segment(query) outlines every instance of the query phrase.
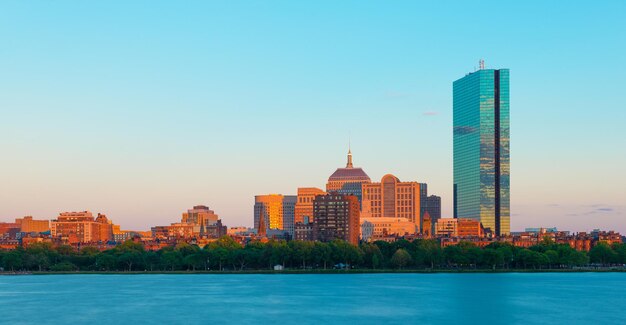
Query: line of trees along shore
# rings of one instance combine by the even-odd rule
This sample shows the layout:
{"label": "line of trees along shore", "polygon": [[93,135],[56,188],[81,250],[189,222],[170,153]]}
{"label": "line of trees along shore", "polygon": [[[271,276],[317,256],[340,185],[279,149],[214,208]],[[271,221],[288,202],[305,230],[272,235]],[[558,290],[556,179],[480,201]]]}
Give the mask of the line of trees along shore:
{"label": "line of trees along shore", "polygon": [[509,269],[566,269],[591,263],[605,265],[626,264],[626,244],[598,244],[588,252],[576,251],[568,245],[556,244],[546,239],[541,244],[527,248],[515,247],[509,244],[493,243],[482,249],[469,242],[443,248],[434,240],[401,240],[391,243],[380,241],[372,243],[362,243],[358,247],[339,240],[328,243],[273,240],[266,243],[252,242],[244,247],[229,237],[223,237],[202,248],[184,243],[154,251],[146,251],[140,243],[128,241],[109,250],[101,251],[93,247],[84,247],[78,251],[70,246],[54,247],[48,243],[38,243],[8,251],[0,251],[0,266],[6,271],[196,271],[235,271],[272,270],[276,264],[288,269],[311,270],[330,269],[342,264],[355,269],[486,269],[496,270]]}

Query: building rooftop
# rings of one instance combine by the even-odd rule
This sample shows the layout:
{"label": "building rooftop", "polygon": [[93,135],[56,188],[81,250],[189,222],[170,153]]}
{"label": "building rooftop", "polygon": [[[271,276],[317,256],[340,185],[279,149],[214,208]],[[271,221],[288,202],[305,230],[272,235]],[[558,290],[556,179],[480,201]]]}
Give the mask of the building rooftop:
{"label": "building rooftop", "polygon": [[364,172],[362,168],[357,167],[357,168],[352,167],[350,168],[339,168],[329,177],[329,181],[346,180],[350,179],[357,180],[370,180],[369,176]]}
{"label": "building rooftop", "polygon": [[349,148],[348,155],[347,164],[345,168],[339,168],[329,177],[328,181],[334,181],[355,180],[365,180],[370,181],[369,176],[364,172],[362,168],[358,167],[353,167],[351,150]]}

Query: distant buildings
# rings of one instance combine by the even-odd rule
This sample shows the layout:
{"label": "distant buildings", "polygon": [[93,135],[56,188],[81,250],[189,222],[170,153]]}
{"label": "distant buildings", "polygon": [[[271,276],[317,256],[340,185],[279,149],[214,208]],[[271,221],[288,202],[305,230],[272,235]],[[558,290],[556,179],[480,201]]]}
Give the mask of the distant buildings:
{"label": "distant buildings", "polygon": [[50,224],[49,220],[37,220],[30,216],[26,216],[22,218],[16,218],[14,223],[10,223],[4,222],[0,222],[0,238],[16,238],[22,233],[40,233],[50,231]]}
{"label": "distant buildings", "polygon": [[241,226],[237,226],[239,227],[229,227],[227,231],[227,235],[233,236],[238,235],[244,235],[244,236],[249,234],[256,233],[255,229]]}
{"label": "distant buildings", "polygon": [[457,219],[453,219],[457,221],[457,236],[463,238],[472,237],[476,237],[481,238],[485,236],[485,231],[480,221],[472,219],[459,218]]}
{"label": "distant buildings", "polygon": [[404,236],[405,235],[414,235],[417,231],[417,224],[406,218],[388,217],[360,217],[361,229],[361,236],[363,241],[372,241],[392,235]]}
{"label": "distant buildings", "polygon": [[348,153],[347,164],[345,168],[339,168],[330,176],[326,185],[326,192],[335,192],[341,194],[358,196],[357,197],[360,203],[361,202],[362,192],[362,185],[365,184],[371,183],[369,176],[359,167],[353,167],[351,150],[349,149]]}
{"label": "distant buildings", "polygon": [[228,229],[222,222],[214,211],[203,205],[197,205],[183,213],[181,218],[181,222],[176,223],[172,223],[168,226],[155,226],[151,228],[151,232],[152,238],[160,241],[187,240],[204,241],[218,238],[227,234]]}
{"label": "distant buildings", "polygon": [[362,217],[368,217],[405,218],[417,225],[419,233],[420,215],[420,206],[419,183],[415,182],[401,182],[398,178],[390,174],[383,176],[380,183],[373,183],[363,184]]}
{"label": "distant buildings", "polygon": [[320,195],[324,195],[327,193],[319,188],[311,187],[305,187],[297,189],[297,201],[295,207],[295,212],[294,223],[309,223],[313,222],[313,203],[315,196]]}
{"label": "distant buildings", "polygon": [[198,205],[190,209],[183,213],[181,223],[188,223],[198,225],[202,225],[207,226],[216,224],[219,218],[217,214],[216,214],[206,206],[202,205]]}
{"label": "distant buildings", "polygon": [[46,232],[50,230],[50,224],[49,220],[37,220],[30,216],[26,216],[22,218],[16,218],[15,223],[20,226],[20,231],[25,233],[34,232],[40,233],[41,232]]}
{"label": "distant buildings", "polygon": [[313,241],[314,239],[314,223],[306,222],[299,222],[295,224],[294,232],[294,236],[293,238],[294,240],[303,241]]}
{"label": "distant buildings", "polygon": [[485,237],[485,231],[480,221],[472,219],[462,218],[454,219],[456,218],[442,218],[437,221],[435,226],[436,230],[436,235],[440,237],[453,237],[468,238],[472,237],[481,238]]}
{"label": "distant buildings", "polygon": [[331,194],[316,196],[314,203],[314,214],[313,239],[319,241],[326,242],[338,239],[347,241],[356,246],[359,242],[360,228],[359,221],[360,211],[358,197],[354,195],[344,195],[336,193],[329,193]]}
{"label": "distant buildings", "polygon": [[[424,213],[428,213],[430,217],[433,227],[437,220],[441,219],[441,196],[431,195],[426,197],[424,201],[425,206],[423,209]],[[431,231],[434,232],[434,228],[431,228]]]}
{"label": "distant buildings", "polygon": [[294,227],[295,209],[297,197],[292,195],[270,194],[268,195],[259,195],[255,196],[254,213],[254,225],[259,235],[264,236],[271,232],[277,234],[282,232],[287,233],[291,238],[293,235]]}
{"label": "distant buildings", "polygon": [[420,229],[422,233],[428,232],[424,224],[424,216],[428,213],[430,217],[430,221],[431,226],[430,231],[433,235],[435,231],[434,226],[437,220],[441,218],[441,197],[434,195],[428,195],[428,185],[425,183],[419,183],[420,205]]}
{"label": "distant buildings", "polygon": [[433,237],[434,233],[435,233],[434,228],[435,223],[433,223],[432,218],[431,218],[429,213],[427,211],[422,218],[422,226],[423,224],[422,233],[424,237],[425,238],[429,238]]}
{"label": "distant buildings", "polygon": [[455,218],[470,218],[482,222],[485,228],[488,228],[497,236],[510,234],[510,205],[509,180],[510,176],[509,139],[509,69],[485,69],[481,66],[480,70],[469,74],[453,83],[453,112],[454,172],[453,201]]}
{"label": "distant buildings", "polygon": [[441,237],[458,237],[457,223],[457,219],[451,218],[442,218],[437,221],[435,225],[435,235]]}
{"label": "distant buildings", "polygon": [[54,238],[61,239],[69,244],[88,243],[104,243],[113,240],[113,230],[112,223],[101,213],[95,219],[90,211],[83,211],[81,212],[66,212],[60,213],[57,219],[52,220],[50,224],[51,236]]}

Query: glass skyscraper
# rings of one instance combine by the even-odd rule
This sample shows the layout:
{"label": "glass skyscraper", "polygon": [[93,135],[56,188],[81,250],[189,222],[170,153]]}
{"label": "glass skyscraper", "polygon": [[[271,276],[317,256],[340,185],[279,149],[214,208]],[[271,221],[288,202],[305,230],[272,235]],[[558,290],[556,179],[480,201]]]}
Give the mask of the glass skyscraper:
{"label": "glass skyscraper", "polygon": [[455,218],[468,218],[478,220],[496,236],[510,234],[510,196],[509,113],[509,69],[481,69],[453,82],[453,128],[454,150],[454,174],[453,201]]}

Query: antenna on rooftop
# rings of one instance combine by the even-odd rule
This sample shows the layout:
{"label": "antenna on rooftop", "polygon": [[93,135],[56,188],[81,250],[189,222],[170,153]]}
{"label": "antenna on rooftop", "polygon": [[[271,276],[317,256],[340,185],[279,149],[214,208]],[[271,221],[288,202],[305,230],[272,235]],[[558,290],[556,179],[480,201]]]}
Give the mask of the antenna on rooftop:
{"label": "antenna on rooftop", "polygon": [[480,59],[479,62],[479,69],[481,70],[485,69],[485,64],[483,59]]}

